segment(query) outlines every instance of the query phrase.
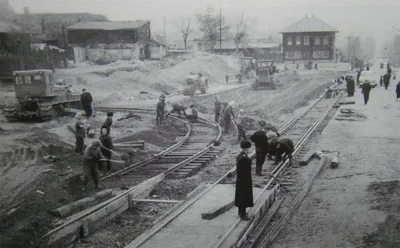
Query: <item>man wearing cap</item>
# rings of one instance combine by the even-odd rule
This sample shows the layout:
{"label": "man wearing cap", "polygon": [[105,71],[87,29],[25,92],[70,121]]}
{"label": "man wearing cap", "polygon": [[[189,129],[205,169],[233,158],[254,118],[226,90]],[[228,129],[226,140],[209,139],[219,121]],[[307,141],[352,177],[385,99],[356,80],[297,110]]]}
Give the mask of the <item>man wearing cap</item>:
{"label": "man wearing cap", "polygon": [[253,197],[253,191],[251,173],[251,168],[252,160],[248,156],[249,148],[251,147],[251,143],[248,141],[242,141],[240,145],[242,150],[236,158],[236,171],[237,176],[235,192],[235,206],[238,207],[238,213],[240,217],[244,220],[249,220],[246,212],[246,208],[254,206]]}
{"label": "man wearing cap", "polygon": [[228,103],[224,110],[224,133],[227,134],[229,133],[232,120],[234,117],[233,110],[233,106],[235,102],[233,101],[232,101]]}
{"label": "man wearing cap", "polygon": [[101,129],[105,128],[107,129],[107,133],[110,134],[111,127],[113,120],[113,114],[112,112],[108,112],[107,115],[107,117],[105,121],[101,127]]}
{"label": "man wearing cap", "polygon": [[156,122],[158,124],[162,124],[163,118],[164,118],[165,106],[165,98],[160,97],[159,99],[159,103],[158,101],[156,109],[157,113]]}
{"label": "man wearing cap", "polygon": [[76,146],[75,150],[75,154],[76,156],[84,153],[84,140],[86,131],[86,127],[82,121],[82,113],[78,112],[75,117],[76,118],[75,129]]}
{"label": "man wearing cap", "polygon": [[386,91],[390,83],[390,76],[387,72],[383,77],[383,81],[385,88]]}
{"label": "man wearing cap", "polygon": [[352,76],[350,75],[348,75],[346,79],[347,85],[346,84],[347,88],[346,86],[347,89],[348,97],[350,97],[354,96],[355,86],[355,82]]}
{"label": "man wearing cap", "polygon": [[244,118],[243,113],[244,115],[244,110],[242,109],[240,109],[239,114],[236,118],[236,123],[238,131],[238,141],[240,142],[246,140],[247,140],[246,132],[244,124]]}
{"label": "man wearing cap", "polygon": [[93,141],[92,145],[86,148],[84,155],[84,165],[83,169],[84,173],[84,177],[83,179],[85,186],[87,186],[89,177],[91,177],[95,185],[95,189],[99,189],[98,182],[99,184],[99,172],[98,167],[101,160],[105,160],[104,156],[102,154],[100,149],[101,147],[101,142],[98,140],[94,141]]}
{"label": "man wearing cap", "polygon": [[84,111],[85,111],[85,113],[88,118],[92,116],[93,112],[92,105],[93,99],[90,93],[85,90],[87,89],[82,89],[81,99],[81,103]]}
{"label": "man wearing cap", "polygon": [[220,101],[218,96],[216,94],[214,104],[215,121],[216,122],[218,123],[221,111],[221,101]]}
{"label": "man wearing cap", "polygon": [[262,176],[262,167],[265,161],[265,159],[269,149],[268,140],[265,130],[266,123],[263,121],[261,121],[257,124],[259,124],[259,130],[254,133],[250,138],[251,141],[255,143],[256,149],[256,175],[258,176]]}

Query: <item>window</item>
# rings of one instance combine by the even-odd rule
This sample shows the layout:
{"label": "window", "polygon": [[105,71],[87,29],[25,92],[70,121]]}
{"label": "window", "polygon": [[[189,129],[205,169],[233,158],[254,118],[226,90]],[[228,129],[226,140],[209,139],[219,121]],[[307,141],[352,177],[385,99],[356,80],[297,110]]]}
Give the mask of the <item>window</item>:
{"label": "window", "polygon": [[316,45],[320,45],[320,38],[321,37],[317,36],[316,35],[314,44]]}
{"label": "window", "polygon": [[313,58],[318,59],[327,59],[329,58],[329,54],[330,54],[328,50],[324,50],[322,51],[313,51]]}
{"label": "window", "polygon": [[32,84],[31,77],[32,76],[26,76],[25,75],[24,80],[25,78],[24,83],[28,84]]}
{"label": "window", "polygon": [[305,36],[304,39],[304,45],[308,46],[309,44],[309,39],[310,37],[309,36]]}
{"label": "window", "polygon": [[34,75],[33,77],[33,81],[41,81],[42,80],[42,76],[40,75]]}
{"label": "window", "polygon": [[286,51],[285,56],[287,59],[291,59],[294,58],[294,52],[287,52]]}
{"label": "window", "polygon": [[323,39],[323,45],[328,45],[328,36],[324,36]]}
{"label": "window", "polygon": [[294,58],[297,59],[301,59],[302,57],[302,52],[300,51],[295,51],[294,54]]}
{"label": "window", "polygon": [[288,36],[290,37],[287,37],[287,44],[288,46],[292,46],[292,37]]}
{"label": "window", "polygon": [[300,36],[296,36],[296,45],[301,45],[301,37]]}

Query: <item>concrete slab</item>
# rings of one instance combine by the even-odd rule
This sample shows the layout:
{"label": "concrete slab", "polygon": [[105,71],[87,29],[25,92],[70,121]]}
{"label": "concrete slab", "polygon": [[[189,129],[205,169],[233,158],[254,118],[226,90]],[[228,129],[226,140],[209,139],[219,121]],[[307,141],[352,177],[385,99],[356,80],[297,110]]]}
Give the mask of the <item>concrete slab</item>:
{"label": "concrete slab", "polygon": [[[219,206],[226,205],[234,199],[235,189],[235,185],[216,185],[216,186],[178,216],[165,227],[140,246],[144,248],[165,247],[167,246],[172,248],[187,248],[212,247],[228,230],[238,219],[237,210],[236,206],[228,211],[211,220],[202,219],[201,214],[212,210]],[[259,188],[253,188],[254,199],[258,197],[261,191]],[[127,245],[126,248],[133,248],[134,246]]]}

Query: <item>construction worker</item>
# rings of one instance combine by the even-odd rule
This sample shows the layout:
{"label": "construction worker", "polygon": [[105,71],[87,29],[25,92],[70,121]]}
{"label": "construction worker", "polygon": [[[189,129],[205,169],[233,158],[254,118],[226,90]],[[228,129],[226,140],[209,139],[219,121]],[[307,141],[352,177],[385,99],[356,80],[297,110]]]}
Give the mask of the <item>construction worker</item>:
{"label": "construction worker", "polygon": [[88,118],[92,116],[93,112],[92,105],[93,99],[90,93],[85,90],[87,89],[82,89],[81,100],[81,104],[85,113]]}
{"label": "construction worker", "polygon": [[191,121],[197,121],[198,119],[198,111],[196,110],[194,105],[192,105],[190,106],[191,110],[192,113],[186,117]]}
{"label": "construction worker", "polygon": [[218,123],[221,111],[221,101],[220,101],[218,96],[216,94],[214,104],[215,121],[216,122]]}
{"label": "construction worker", "polygon": [[75,126],[75,134],[76,142],[75,155],[82,155],[84,152],[84,139],[86,135],[86,127],[82,121],[82,113],[78,112],[75,117],[76,121]]}
{"label": "construction worker", "polygon": [[396,86],[396,103],[400,97],[400,80]]}
{"label": "construction worker", "polygon": [[391,78],[392,74],[392,70],[388,62],[387,69],[387,73],[389,76],[389,81]]}
{"label": "construction worker", "polygon": [[266,123],[263,121],[258,122],[259,128],[250,138],[250,140],[255,143],[256,149],[256,175],[258,176],[262,176],[262,167],[265,161],[265,159],[269,149],[268,140],[265,130]]}
{"label": "construction worker", "polygon": [[272,145],[273,142],[277,142],[280,136],[279,132],[275,131],[271,129],[267,132],[268,144],[269,144],[268,155],[268,159],[271,160],[272,160],[272,156],[275,156],[276,154],[276,147]]}
{"label": "construction worker", "polygon": [[242,109],[240,109],[239,114],[236,118],[236,124],[238,131],[238,142],[244,141],[247,140],[246,129],[245,131],[244,120],[244,110]]}
{"label": "construction worker", "polygon": [[160,97],[159,100],[158,104],[157,102],[156,112],[157,110],[156,123],[158,124],[162,124],[163,118],[164,118],[165,108],[165,98]]}
{"label": "construction worker", "polygon": [[385,88],[386,91],[390,83],[390,76],[387,72],[383,77],[383,81]]}
{"label": "construction worker", "polygon": [[107,133],[110,134],[111,127],[113,120],[113,114],[112,112],[108,112],[107,115],[107,117],[105,121],[101,127],[102,128],[100,129],[105,128],[107,129]]}
{"label": "construction worker", "polygon": [[235,192],[235,204],[238,208],[238,213],[240,218],[244,220],[249,220],[246,212],[246,208],[254,206],[253,197],[253,190],[251,174],[251,168],[252,160],[248,157],[249,148],[251,148],[251,143],[248,141],[243,141],[239,144],[242,150],[236,158],[236,171],[237,176]]}
{"label": "construction worker", "polygon": [[[369,95],[372,87],[371,86],[369,82],[370,81],[367,81],[363,84],[361,93],[364,95],[364,102],[366,106],[369,100]],[[386,85],[385,87],[387,88]]]}
{"label": "construction worker", "polygon": [[350,75],[348,75],[346,79],[347,84],[346,87],[348,95],[348,97],[350,97],[354,96],[355,86],[355,82],[352,76]]}
{"label": "construction worker", "polygon": [[169,113],[168,112],[166,116],[167,118],[170,114],[174,113],[178,113],[179,119],[181,116],[182,111],[185,117],[187,117],[186,111],[187,107],[184,106],[176,103],[174,105],[173,103],[172,109]]}
{"label": "construction worker", "polygon": [[102,143],[98,140],[94,141],[93,141],[92,145],[88,146],[85,151],[84,156],[84,168],[83,166],[84,178],[83,176],[84,185],[87,186],[89,178],[90,177],[91,177],[95,185],[95,189],[99,189],[99,172],[98,168],[99,164],[103,160],[105,159],[101,152],[100,148]]}
{"label": "construction worker", "polygon": [[103,155],[107,160],[106,164],[107,164],[106,170],[103,171],[107,172],[110,172],[111,170],[112,165],[110,160],[111,160],[112,153],[111,150],[113,150],[113,143],[110,135],[107,128],[106,127],[102,127],[100,132],[100,136],[99,139],[101,143],[101,152]]}
{"label": "construction worker", "polygon": [[227,105],[224,109],[224,114],[223,112],[224,118],[224,133],[227,134],[230,132],[231,123],[234,117],[233,110],[233,106],[235,103],[236,102],[232,101],[227,104]]}
{"label": "construction worker", "polygon": [[284,158],[283,156],[283,161],[287,159],[288,156],[289,160],[289,165],[292,165],[292,154],[294,151],[294,145],[292,140],[288,138],[280,138],[277,140],[273,140],[271,143],[271,144],[275,149],[275,154],[276,158],[275,161],[275,165],[278,165],[282,160],[282,155],[285,154]]}

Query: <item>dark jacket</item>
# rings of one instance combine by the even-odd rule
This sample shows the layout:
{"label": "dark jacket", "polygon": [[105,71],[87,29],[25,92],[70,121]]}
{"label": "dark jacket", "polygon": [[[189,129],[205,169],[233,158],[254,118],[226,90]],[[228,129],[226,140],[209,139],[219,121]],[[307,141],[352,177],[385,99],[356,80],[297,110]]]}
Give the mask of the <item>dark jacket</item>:
{"label": "dark jacket", "polygon": [[219,101],[215,101],[214,104],[214,109],[215,113],[219,115],[221,111],[221,102]]}
{"label": "dark jacket", "polygon": [[369,95],[371,90],[371,85],[368,83],[364,83],[362,87],[362,93],[366,95]]}
{"label": "dark jacket", "polygon": [[191,113],[192,116],[197,118],[198,116],[198,111],[197,110],[193,108],[192,111],[192,115]]}
{"label": "dark jacket", "polygon": [[90,93],[89,92],[85,92],[81,94],[81,102],[83,106],[90,106],[91,103],[92,105],[93,99]]}
{"label": "dark jacket", "polygon": [[100,159],[104,159],[104,157],[101,152],[100,149],[96,148],[97,149],[93,148],[93,145],[91,145],[87,147],[84,153],[84,164],[88,166],[96,166]]}
{"label": "dark jacket", "polygon": [[237,178],[236,182],[235,195],[235,206],[240,207],[253,207],[253,193],[251,173],[251,167],[252,161],[245,152],[241,152],[236,158]]}
{"label": "dark jacket", "polygon": [[185,111],[186,110],[184,106],[179,104],[173,104],[173,110],[176,111]]}
{"label": "dark jacket", "polygon": [[112,119],[107,118],[101,127],[101,129],[106,128],[108,133],[109,135],[110,133],[110,132],[112,124]]}
{"label": "dark jacket", "polygon": [[[111,158],[111,151],[108,151],[113,149],[113,143],[111,138],[109,134],[102,134],[99,139],[100,140],[102,144],[101,153],[107,158]],[[104,149],[103,147],[104,147],[108,149]]]}
{"label": "dark jacket", "polygon": [[269,148],[268,139],[265,131],[256,131],[252,136],[251,134],[250,140],[255,143],[257,153],[258,152],[263,152],[267,153]]}
{"label": "dark jacket", "polygon": [[157,105],[156,111],[161,114],[164,114],[165,104],[162,102],[158,102]]}
{"label": "dark jacket", "polygon": [[231,106],[226,106],[224,110],[224,120],[229,121],[233,120],[231,119],[234,118],[233,110]]}
{"label": "dark jacket", "polygon": [[399,82],[396,86],[396,90],[397,98],[400,98],[400,84]]}
{"label": "dark jacket", "polygon": [[347,86],[346,84],[347,88],[347,92],[355,92],[355,83],[354,79],[348,79],[347,82]]}
{"label": "dark jacket", "polygon": [[390,82],[390,75],[389,74],[385,74],[383,78],[384,85],[385,84],[389,84]]}
{"label": "dark jacket", "polygon": [[392,69],[389,67],[387,70],[387,72],[389,76],[390,78],[392,74]]}
{"label": "dark jacket", "polygon": [[75,137],[80,138],[85,138],[85,132],[86,134],[85,130],[86,131],[84,127],[80,127],[83,126],[83,122],[78,120],[75,125]]}
{"label": "dark jacket", "polygon": [[283,152],[287,153],[291,153],[294,152],[294,145],[292,140],[288,138],[282,138],[278,140],[278,144],[277,148],[278,148]]}

